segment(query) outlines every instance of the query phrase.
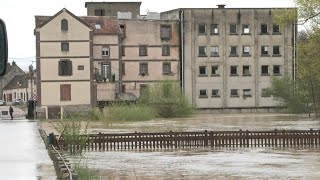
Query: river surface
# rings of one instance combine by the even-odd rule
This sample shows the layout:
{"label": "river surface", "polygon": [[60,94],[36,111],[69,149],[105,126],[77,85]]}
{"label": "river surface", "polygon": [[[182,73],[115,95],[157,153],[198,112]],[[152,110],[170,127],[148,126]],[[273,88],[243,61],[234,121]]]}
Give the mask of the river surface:
{"label": "river surface", "polygon": [[37,123],[32,121],[24,120],[0,120],[0,179],[7,180],[37,180],[41,179],[50,180],[57,179],[54,168],[53,164],[49,156],[42,139],[39,134]]}
{"label": "river surface", "polygon": [[[80,161],[92,168],[100,170],[101,179],[209,179],[302,179],[320,179],[320,149],[316,148],[301,148],[297,149],[289,148],[199,148],[193,149],[142,151],[135,150],[131,151],[86,152]],[[189,118],[171,119],[159,119],[151,121],[131,123],[124,123],[114,124],[109,129],[93,128],[90,132],[136,132],[186,131],[219,130],[271,130],[294,129],[307,130],[311,128],[316,129],[320,129],[320,120],[316,119],[277,114],[199,114]],[[74,159],[78,162],[80,159]]]}

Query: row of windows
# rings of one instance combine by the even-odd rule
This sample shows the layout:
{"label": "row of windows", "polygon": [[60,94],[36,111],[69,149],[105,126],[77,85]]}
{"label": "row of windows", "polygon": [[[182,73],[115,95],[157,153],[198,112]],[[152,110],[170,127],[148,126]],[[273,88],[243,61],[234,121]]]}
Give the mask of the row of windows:
{"label": "row of windows", "polygon": [[[73,74],[72,69],[72,61],[69,60],[71,59],[63,59],[59,61],[58,68],[58,74],[61,76],[69,76]],[[110,65],[108,64],[102,64],[101,73],[104,79],[110,79],[110,71],[111,73]],[[144,63],[140,63],[139,68],[139,75],[143,76],[148,75],[148,63],[146,62],[142,62]],[[169,62],[165,62],[163,63],[162,64],[162,71],[164,75],[170,75],[172,74],[171,67],[171,63]],[[125,75],[125,63],[122,63],[122,75]],[[79,65],[78,68],[78,70],[84,70],[84,66],[83,65]],[[97,74],[96,70],[98,69],[95,69],[95,74]]]}
{"label": "row of windows", "polygon": [[[236,24],[229,24],[229,28],[228,30],[231,35],[234,35],[239,33],[239,29],[240,25]],[[220,32],[219,25],[220,24],[211,24],[210,27],[210,34],[213,35],[219,35],[219,30]],[[250,35],[250,33],[251,29],[250,24],[242,24],[242,26],[241,33],[245,35]],[[207,34],[207,25],[205,24],[199,24],[198,27],[198,31],[199,35],[202,35]],[[260,33],[261,35],[265,34],[269,34],[269,28],[268,24],[264,24],[266,23],[260,25]],[[276,24],[273,24],[272,27],[272,33],[275,34],[280,34],[280,26]]]}
{"label": "row of windows", "polygon": [[[199,98],[208,98],[208,90],[206,89],[203,89],[199,90]],[[252,93],[251,89],[243,89],[242,94],[243,97],[252,97]],[[239,90],[237,89],[231,89],[230,92],[230,97],[239,97]],[[211,97],[220,97],[220,90],[218,89],[212,89],[211,93]],[[262,89],[261,93],[261,97],[270,97],[270,95],[267,91],[267,89]]]}
{"label": "row of windows", "polygon": [[[211,67],[211,76],[219,76],[220,74],[220,69],[218,65],[214,65],[212,66]],[[251,76],[251,67],[249,66],[242,66],[242,75],[245,76]],[[279,65],[273,65],[273,67],[272,69],[273,75],[277,76],[281,75],[281,66]],[[203,77],[207,76],[208,72],[207,70],[207,66],[199,66],[199,76]],[[261,75],[264,76],[268,76],[269,74],[270,69],[268,65],[262,65],[261,68]],[[230,76],[238,76],[238,66],[230,66]]]}
{"label": "row of windows", "polygon": [[[148,50],[147,45],[143,45],[139,46],[139,56],[148,56]],[[162,45],[162,56],[170,56],[170,45]],[[110,56],[110,48],[108,47],[102,47],[101,50],[101,55],[104,56]],[[69,50],[69,43],[67,42],[62,42],[61,45],[61,51],[64,52],[68,52]],[[125,56],[125,49],[126,48],[122,47],[122,56]]]}
{"label": "row of windows", "polygon": [[[211,46],[210,49],[210,56],[213,57],[218,57],[219,55],[219,46]],[[230,46],[229,51],[229,53],[230,57],[234,57],[238,56],[238,46]],[[207,57],[207,47],[205,46],[199,46],[198,56],[201,57]],[[242,56],[251,56],[251,46],[242,46]],[[280,46],[273,46],[272,48],[273,52],[272,50],[273,55],[271,56],[277,57],[281,56],[280,51]],[[261,56],[269,56],[269,46],[261,46]]]}

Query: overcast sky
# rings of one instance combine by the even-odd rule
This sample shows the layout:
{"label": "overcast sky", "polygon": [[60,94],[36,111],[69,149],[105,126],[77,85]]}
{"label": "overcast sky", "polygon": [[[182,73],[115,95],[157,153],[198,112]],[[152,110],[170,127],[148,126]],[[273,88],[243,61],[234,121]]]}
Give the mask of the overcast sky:
{"label": "overcast sky", "polygon": [[[80,16],[86,15],[85,3],[89,0],[0,0],[0,18],[4,20],[7,26],[9,46],[9,60],[11,63],[14,59],[22,69],[27,70],[27,67],[33,63],[34,68],[35,66],[35,37],[33,33],[35,26],[35,22],[34,15],[53,15],[63,8],[66,8],[73,13]],[[141,8],[141,14],[146,14],[147,10],[157,12],[165,11],[178,8],[216,8],[216,4],[226,4],[226,8],[249,7],[269,8],[274,7],[293,7],[294,5],[293,0],[141,0],[142,3]],[[95,2],[102,1],[100,0],[96,0]],[[124,0],[128,2],[132,0]]]}

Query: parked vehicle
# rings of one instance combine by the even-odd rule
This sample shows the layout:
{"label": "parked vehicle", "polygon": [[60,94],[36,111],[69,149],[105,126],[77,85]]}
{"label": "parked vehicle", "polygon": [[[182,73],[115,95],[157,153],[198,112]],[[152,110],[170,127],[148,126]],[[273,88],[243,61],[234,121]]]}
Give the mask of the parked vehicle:
{"label": "parked vehicle", "polygon": [[14,105],[21,105],[22,103],[21,99],[14,99],[12,103]]}
{"label": "parked vehicle", "polygon": [[0,100],[0,106],[2,106],[6,105],[6,102],[4,100]]}

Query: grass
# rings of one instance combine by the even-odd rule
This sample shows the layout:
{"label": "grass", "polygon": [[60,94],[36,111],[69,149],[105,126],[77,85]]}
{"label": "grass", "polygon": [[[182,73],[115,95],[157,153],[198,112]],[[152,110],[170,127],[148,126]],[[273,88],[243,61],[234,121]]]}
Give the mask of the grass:
{"label": "grass", "polygon": [[154,118],[155,118],[155,114],[152,108],[145,105],[135,104],[128,104],[130,105],[119,103],[114,103],[106,108],[107,110],[107,118],[111,120],[112,121],[143,121],[150,120]]}
{"label": "grass", "polygon": [[78,175],[78,179],[81,180],[94,180],[99,179],[100,173],[100,171],[96,169],[92,169],[90,168],[86,165],[76,165],[75,168],[75,170]]}

